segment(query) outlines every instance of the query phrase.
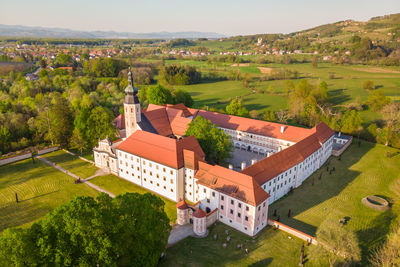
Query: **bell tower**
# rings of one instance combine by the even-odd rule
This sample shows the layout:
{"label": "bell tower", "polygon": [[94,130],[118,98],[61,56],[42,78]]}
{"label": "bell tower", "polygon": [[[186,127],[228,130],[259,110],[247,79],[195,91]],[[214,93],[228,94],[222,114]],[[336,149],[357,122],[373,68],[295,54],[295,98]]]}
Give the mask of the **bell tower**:
{"label": "bell tower", "polygon": [[138,89],[134,86],[133,81],[133,76],[131,71],[129,68],[128,79],[128,85],[125,89],[126,95],[124,101],[124,111],[125,123],[126,137],[128,137],[138,129],[137,123],[141,122],[141,111],[139,99],[137,95]]}

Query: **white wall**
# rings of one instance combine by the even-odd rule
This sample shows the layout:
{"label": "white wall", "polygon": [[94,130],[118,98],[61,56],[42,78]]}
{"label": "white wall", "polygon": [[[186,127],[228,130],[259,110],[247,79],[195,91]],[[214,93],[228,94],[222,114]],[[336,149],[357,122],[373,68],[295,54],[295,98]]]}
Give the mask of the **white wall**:
{"label": "white wall", "polygon": [[174,201],[178,201],[180,197],[183,197],[183,185],[178,184],[183,182],[183,168],[178,170],[138,156],[119,150],[117,150],[119,170],[119,176],[154,192]]}

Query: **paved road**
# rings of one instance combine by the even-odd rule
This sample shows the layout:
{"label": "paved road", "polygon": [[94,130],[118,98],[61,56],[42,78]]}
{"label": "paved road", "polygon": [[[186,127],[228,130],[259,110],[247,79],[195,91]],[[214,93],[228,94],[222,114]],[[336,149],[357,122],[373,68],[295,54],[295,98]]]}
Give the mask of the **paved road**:
{"label": "paved road", "polygon": [[175,225],[171,231],[168,241],[168,243],[167,247],[171,246],[172,245],[189,236],[194,235],[193,229],[193,225],[191,224],[187,224],[185,225]]}
{"label": "paved road", "polygon": [[80,178],[80,177],[57,165],[55,163],[48,160],[40,156],[36,156],[38,159],[53,167],[66,174],[72,177],[77,180],[79,180],[87,185],[100,192],[103,192],[107,194],[114,199],[115,195],[100,187],[83,179]]}

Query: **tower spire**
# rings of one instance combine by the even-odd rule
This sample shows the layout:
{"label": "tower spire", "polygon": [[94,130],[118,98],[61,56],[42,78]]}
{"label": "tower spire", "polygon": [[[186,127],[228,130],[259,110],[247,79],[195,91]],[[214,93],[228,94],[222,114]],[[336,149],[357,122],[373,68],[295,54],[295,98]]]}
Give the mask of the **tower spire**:
{"label": "tower spire", "polygon": [[133,79],[133,75],[130,67],[129,66],[128,79],[128,85],[125,89],[125,93],[130,94],[136,95],[138,93],[138,89],[134,86]]}

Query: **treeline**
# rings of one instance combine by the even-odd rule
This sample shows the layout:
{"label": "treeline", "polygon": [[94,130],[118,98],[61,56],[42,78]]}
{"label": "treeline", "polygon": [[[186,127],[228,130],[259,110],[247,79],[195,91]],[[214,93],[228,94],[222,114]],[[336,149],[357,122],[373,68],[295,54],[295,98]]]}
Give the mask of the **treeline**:
{"label": "treeline", "polygon": [[162,67],[159,73],[160,81],[172,85],[185,85],[197,83],[201,81],[201,73],[197,71],[195,67],[186,65],[185,66],[177,65],[169,65]]}
{"label": "treeline", "polygon": [[20,74],[10,73],[6,81],[1,83],[0,92],[0,150],[2,154],[32,146],[47,144],[59,144],[63,147],[69,147],[78,149],[82,151],[89,149],[97,142],[98,138],[103,138],[107,135],[114,139],[115,129],[112,122],[119,111],[124,94],[120,85],[125,86],[127,82],[123,82],[118,77],[112,80],[102,81],[89,77],[78,77],[70,75],[56,75],[52,72],[42,71],[39,75],[39,79],[34,81],[28,81]]}

